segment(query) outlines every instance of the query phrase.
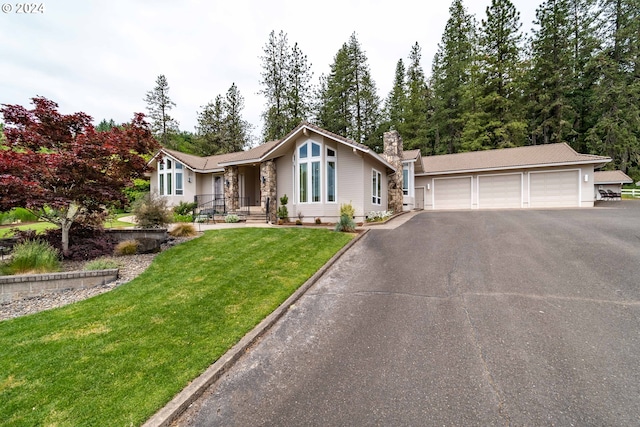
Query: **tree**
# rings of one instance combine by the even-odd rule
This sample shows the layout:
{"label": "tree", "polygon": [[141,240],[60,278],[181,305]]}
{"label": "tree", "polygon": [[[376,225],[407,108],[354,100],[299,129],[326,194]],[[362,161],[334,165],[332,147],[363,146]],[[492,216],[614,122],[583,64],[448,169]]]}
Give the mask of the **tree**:
{"label": "tree", "polygon": [[432,130],[434,137],[432,148],[426,150],[436,154],[460,152],[462,137],[466,121],[465,114],[470,110],[472,67],[476,51],[476,45],[475,22],[473,16],[468,14],[461,0],[454,0],[449,10],[450,16],[446,24],[444,33],[433,62],[432,81],[431,85],[433,94],[433,113]]}
{"label": "tree", "polygon": [[102,132],[97,132],[93,127],[91,117],[81,112],[68,115],[59,114],[57,103],[42,97],[32,98],[34,108],[30,110],[18,105],[3,105],[2,110],[6,127],[5,132],[9,149],[0,152],[0,210],[8,210],[14,207],[25,207],[44,220],[54,223],[61,228],[63,252],[67,252],[69,248],[69,229],[79,215],[103,210],[105,206],[124,202],[123,189],[135,178],[143,177],[148,168],[144,155],[152,153],[158,147],[142,114],[135,114],[131,123]]}
{"label": "tree", "polygon": [[[519,13],[510,0],[492,0],[491,4],[486,10],[487,18],[481,22],[479,41],[479,56],[481,94],[478,125],[476,133],[466,132],[467,142],[473,145],[474,139],[479,138],[483,141],[482,148],[499,148],[524,145],[526,133],[522,94],[523,76],[522,59],[520,55],[522,48],[522,37]],[[472,119],[466,123],[473,123]]]}
{"label": "tree", "polygon": [[397,130],[404,136],[405,109],[407,108],[407,90],[405,80],[405,72],[406,72],[403,60],[401,58],[397,63],[394,77],[394,81],[392,89],[385,102],[385,113],[387,121],[388,122],[386,127]]}
{"label": "tree", "polygon": [[431,96],[424,72],[420,63],[421,57],[421,48],[417,42],[412,46],[409,58],[409,63],[406,73],[406,83],[407,91],[405,113],[405,124],[401,133],[405,146],[409,149],[414,149],[418,148],[426,151],[426,141],[428,138],[428,129],[431,118]]}
{"label": "tree", "polygon": [[95,130],[99,132],[108,131],[113,128],[117,126],[117,125],[113,119],[108,120],[104,119],[95,127]]}
{"label": "tree", "polygon": [[169,86],[165,75],[159,75],[156,80],[156,87],[147,93],[144,100],[147,104],[147,108],[151,122],[151,128],[154,134],[160,141],[163,146],[170,148],[171,142],[170,134],[178,131],[178,122],[170,116],[169,112],[177,105],[169,98]]}
{"label": "tree", "polygon": [[318,124],[328,130],[352,139],[357,142],[366,144],[375,149],[381,148],[377,132],[381,121],[380,102],[375,84],[370,74],[367,58],[358,41],[354,32],[348,42],[344,44],[337,53],[328,76],[321,76],[315,115]]}
{"label": "tree", "polygon": [[311,109],[310,95],[312,90],[311,85],[312,72],[306,56],[302,52],[297,43],[290,49],[287,36],[282,30],[277,36],[273,30],[269,35],[269,39],[263,50],[264,54],[261,58],[262,62],[261,84],[263,88],[259,93],[266,96],[266,109],[262,115],[265,121],[265,126],[263,132],[264,137],[267,141],[281,138],[302,121],[307,120]]}
{"label": "tree", "polygon": [[241,117],[244,106],[244,99],[234,82],[227,92],[226,96],[217,95],[215,100],[206,105],[198,115],[197,138],[198,142],[196,152],[200,155],[205,156],[239,151],[251,144],[251,125]]}

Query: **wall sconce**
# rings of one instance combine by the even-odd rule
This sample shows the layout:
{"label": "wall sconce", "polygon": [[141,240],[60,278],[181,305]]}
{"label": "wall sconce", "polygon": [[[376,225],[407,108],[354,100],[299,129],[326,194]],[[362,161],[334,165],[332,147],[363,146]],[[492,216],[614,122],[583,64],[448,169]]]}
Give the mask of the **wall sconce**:
{"label": "wall sconce", "polygon": [[231,185],[230,184],[229,180],[225,180],[225,184],[227,188]]}
{"label": "wall sconce", "polygon": [[266,183],[266,178],[267,177],[263,176],[261,178],[261,183],[264,184]]}
{"label": "wall sconce", "polygon": [[588,182],[588,174],[585,174],[584,177],[584,182]]}
{"label": "wall sconce", "polygon": [[192,181],[192,179],[190,175],[188,178],[188,183],[191,183]]}
{"label": "wall sconce", "polygon": [[431,184],[427,183],[427,190],[430,190],[430,185]]}

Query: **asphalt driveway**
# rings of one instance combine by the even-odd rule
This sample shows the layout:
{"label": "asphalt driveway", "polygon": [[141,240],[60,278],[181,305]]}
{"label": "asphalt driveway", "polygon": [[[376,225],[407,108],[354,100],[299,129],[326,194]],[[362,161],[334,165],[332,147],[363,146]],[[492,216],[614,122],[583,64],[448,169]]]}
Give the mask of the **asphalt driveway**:
{"label": "asphalt driveway", "polygon": [[640,425],[640,201],[614,204],[619,208],[450,212],[424,212],[395,230],[373,229],[341,259],[308,291],[277,325],[177,421],[177,425],[299,426],[358,425],[402,426],[447,425]]}

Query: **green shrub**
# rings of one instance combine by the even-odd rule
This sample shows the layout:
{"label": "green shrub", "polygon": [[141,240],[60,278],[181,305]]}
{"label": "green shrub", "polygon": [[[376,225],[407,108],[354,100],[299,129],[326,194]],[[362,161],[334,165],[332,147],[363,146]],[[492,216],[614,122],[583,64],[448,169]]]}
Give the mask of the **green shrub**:
{"label": "green shrub", "polygon": [[178,215],[192,215],[193,212],[197,206],[197,202],[189,202],[191,203],[181,201],[178,205],[173,208],[174,213]]}
{"label": "green shrub", "polygon": [[119,264],[115,260],[108,258],[100,258],[89,262],[84,265],[84,270],[91,271],[96,270],[100,270],[115,269],[119,268]]}
{"label": "green shrub", "polygon": [[14,274],[55,272],[60,270],[60,253],[54,248],[47,243],[39,240],[32,240],[19,243],[13,248],[11,261],[8,264],[8,269]]}
{"label": "green shrub", "polygon": [[315,224],[320,225],[321,223],[321,218],[317,217],[316,219],[315,217]]}
{"label": "green shrub", "polygon": [[229,214],[225,216],[225,223],[235,223],[239,222],[239,218],[237,215],[233,214]]}
{"label": "green shrub", "polygon": [[280,199],[280,205],[278,208],[276,213],[278,218],[284,221],[288,220],[288,207],[287,209],[288,198],[286,194],[284,194]]}
{"label": "green shrub", "polygon": [[172,237],[189,237],[197,235],[197,232],[193,224],[180,223],[175,225],[169,233]]}
{"label": "green shrub", "polygon": [[355,216],[355,209],[350,202],[347,204],[341,204],[340,209],[340,216],[346,215],[350,218],[354,218]]}
{"label": "green shrub", "polygon": [[132,212],[136,218],[138,227],[143,228],[161,228],[172,222],[173,216],[170,210],[167,206],[167,202],[165,198],[149,193],[134,203]]}
{"label": "green shrub", "polygon": [[11,211],[15,219],[19,220],[22,222],[33,222],[38,221],[38,217],[28,210],[24,208],[15,208],[11,210]]}
{"label": "green shrub", "polygon": [[336,223],[335,231],[340,232],[355,232],[356,225],[354,221],[351,216],[349,216],[346,214],[342,214],[337,224]]}
{"label": "green shrub", "polygon": [[189,223],[193,222],[194,218],[192,215],[180,215],[174,212],[173,217],[173,222],[176,223]]}
{"label": "green shrub", "polygon": [[136,240],[126,240],[128,241],[123,241],[117,244],[114,250],[114,254],[117,256],[133,255],[136,254],[140,245]]}

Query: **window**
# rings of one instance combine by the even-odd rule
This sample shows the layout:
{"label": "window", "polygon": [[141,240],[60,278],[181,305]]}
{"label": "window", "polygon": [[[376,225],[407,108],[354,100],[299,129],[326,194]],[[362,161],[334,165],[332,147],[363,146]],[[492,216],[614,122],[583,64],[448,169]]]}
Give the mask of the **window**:
{"label": "window", "polygon": [[183,166],[180,162],[175,162],[175,194],[178,195],[183,195]]}
{"label": "window", "polygon": [[158,163],[158,191],[160,195],[184,195],[184,166],[182,163],[168,159],[164,159]]}
{"label": "window", "polygon": [[374,169],[372,169],[372,204],[377,205],[381,205],[381,173]]}
{"label": "window", "polygon": [[404,166],[403,164],[403,188],[402,186],[403,191],[403,195],[409,195],[409,166],[405,164]]}
{"label": "window", "polygon": [[312,141],[308,141],[298,148],[298,175],[297,179],[298,189],[298,203],[317,203],[321,202],[321,189],[322,185],[321,168],[321,145]]}
{"label": "window", "polygon": [[332,149],[327,147],[326,154],[327,161],[326,159],[327,167],[326,165],[327,182],[326,186],[327,188],[327,193],[326,202],[336,202],[336,152]]}

